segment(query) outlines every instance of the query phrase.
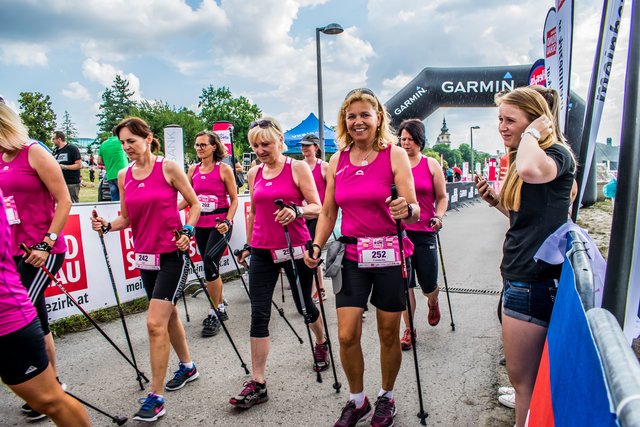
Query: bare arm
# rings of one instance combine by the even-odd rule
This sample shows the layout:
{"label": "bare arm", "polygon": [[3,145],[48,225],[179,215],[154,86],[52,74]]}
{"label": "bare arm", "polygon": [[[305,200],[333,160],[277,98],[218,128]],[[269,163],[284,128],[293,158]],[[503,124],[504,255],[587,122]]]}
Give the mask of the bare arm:
{"label": "bare arm", "polygon": [[294,161],[292,165],[292,169],[294,181],[300,189],[307,204],[303,209],[303,217],[312,219],[318,217],[321,207],[320,200],[311,171],[308,166],[304,161]]}
{"label": "bare arm", "polygon": [[[398,198],[395,200],[388,199],[390,212],[394,219],[403,221],[408,224],[417,222],[420,217],[420,208],[417,202],[415,191],[413,176],[411,170],[411,165],[407,154],[405,150],[398,146],[393,145],[391,148],[391,164],[394,177],[394,182],[398,191]],[[413,208],[413,213],[411,217],[407,218],[409,203]]]}
{"label": "bare arm", "polygon": [[167,182],[179,192],[189,207],[189,217],[187,223],[192,226],[195,226],[198,222],[201,210],[201,206],[187,176],[177,163],[170,160],[165,159],[163,163],[163,173]]}
{"label": "bare arm", "polygon": [[[191,165],[189,168],[187,175],[188,180],[189,184],[193,187],[193,179],[192,179],[195,168],[195,165]],[[178,203],[178,210],[182,210],[186,208],[188,205],[187,201],[183,198]]]}
{"label": "bare arm", "polygon": [[[557,166],[554,160],[548,156],[540,147],[538,141],[534,136],[529,133],[523,133],[518,148],[515,161],[518,174],[524,182],[532,184],[541,184],[549,182],[556,178],[557,174]],[[541,116],[532,122],[528,127],[537,129],[540,132],[541,140],[547,137],[550,133],[550,129],[551,121],[545,116]]]}
{"label": "bare arm", "polygon": [[[237,188],[235,182],[235,177],[231,167],[223,163],[220,163],[221,169],[221,178],[225,185],[226,190],[229,196],[229,208],[226,216],[226,220],[233,221],[238,205]],[[224,223],[220,223],[215,227],[220,233],[225,234],[228,230],[228,226]]]}
{"label": "bare arm", "polygon": [[[427,161],[429,166],[430,172],[432,173],[435,196],[435,215],[440,218],[443,218],[447,210],[448,204],[448,197],[446,191],[446,183],[443,171],[437,160],[427,157]],[[442,228],[442,220],[437,218],[436,218],[436,222],[440,222],[433,227],[438,231]]]}
{"label": "bare arm", "polygon": [[[120,215],[111,221],[111,231],[116,231],[127,228],[129,226],[130,222],[125,202],[125,197],[124,180],[126,175],[127,167],[118,172],[118,182],[119,192],[121,196],[120,199]],[[93,230],[97,231],[107,226],[109,222],[103,217],[92,218],[91,218]]]}
{"label": "bare arm", "polygon": [[[253,194],[254,182],[259,166],[254,166],[249,170],[248,175],[248,187],[250,192],[250,196],[251,204],[250,211],[247,217],[247,238],[246,243],[250,244],[252,237],[252,235],[255,217],[255,206],[253,202]],[[246,251],[242,251],[237,255],[238,262],[246,266],[246,258],[251,254]]]}

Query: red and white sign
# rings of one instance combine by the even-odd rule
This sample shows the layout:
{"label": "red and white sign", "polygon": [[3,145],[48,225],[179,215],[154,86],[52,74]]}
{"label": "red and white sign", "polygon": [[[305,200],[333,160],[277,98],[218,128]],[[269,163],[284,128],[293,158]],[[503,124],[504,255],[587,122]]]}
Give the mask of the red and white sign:
{"label": "red and white sign", "polygon": [[229,122],[223,121],[213,123],[212,129],[219,137],[222,143],[226,147],[228,155],[232,154],[232,139],[233,124]]}
{"label": "red and white sign", "polygon": [[[63,263],[61,268],[55,277],[65,288],[68,292],[84,290],[88,288],[86,270],[84,260],[84,254],[80,228],[80,223],[79,216],[71,214],[68,219],[64,229],[64,238],[68,249]],[[51,283],[45,293],[46,297],[53,297],[63,293],[58,287]]]}
{"label": "red and white sign", "polygon": [[545,45],[545,57],[548,58],[554,55],[556,55],[557,51],[557,29],[558,28],[554,27],[546,32]]}

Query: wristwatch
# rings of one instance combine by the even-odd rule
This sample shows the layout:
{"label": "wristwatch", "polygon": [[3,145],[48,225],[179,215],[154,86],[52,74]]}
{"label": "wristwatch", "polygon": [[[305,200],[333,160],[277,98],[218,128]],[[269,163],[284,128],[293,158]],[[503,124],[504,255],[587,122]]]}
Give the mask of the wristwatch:
{"label": "wristwatch", "polygon": [[536,129],[531,127],[531,128],[526,128],[522,135],[528,133],[531,135],[538,141],[540,140],[541,136],[540,132]]}
{"label": "wristwatch", "polygon": [[413,215],[413,206],[411,204],[407,204],[407,216],[403,219],[410,219]]}
{"label": "wristwatch", "polygon": [[57,234],[52,232],[49,232],[44,235],[49,238],[51,241],[56,242],[58,238],[58,236]]}

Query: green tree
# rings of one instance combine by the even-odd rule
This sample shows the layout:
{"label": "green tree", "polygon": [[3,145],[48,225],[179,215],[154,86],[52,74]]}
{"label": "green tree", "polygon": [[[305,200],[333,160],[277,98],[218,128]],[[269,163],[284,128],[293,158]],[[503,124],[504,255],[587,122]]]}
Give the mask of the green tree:
{"label": "green tree", "polygon": [[102,102],[100,105],[100,110],[96,116],[100,120],[98,121],[99,135],[102,136],[105,134],[111,135],[111,129],[123,119],[131,114],[131,110],[135,106],[135,102],[131,98],[134,92],[129,89],[129,81],[117,74],[111,88],[106,88],[102,95]]}
{"label": "green tree", "polygon": [[52,108],[52,104],[49,95],[44,95],[39,92],[21,92],[19,95],[20,117],[27,129],[30,137],[45,143],[50,146],[53,133],[56,127],[56,116]]}
{"label": "green tree", "polygon": [[155,136],[164,148],[164,128],[168,125],[179,125],[183,130],[185,160],[188,162],[196,159],[195,151],[194,147],[195,135],[199,132],[206,129],[204,122],[192,111],[183,107],[178,109],[160,101],[151,102],[147,101],[143,101],[132,108],[131,115],[139,117],[145,120],[151,128]]}
{"label": "green tree", "polygon": [[74,123],[73,123],[67,110],[64,110],[63,121],[59,128],[59,129],[65,133],[67,142],[74,143],[77,141],[78,133]]}
{"label": "green tree", "polygon": [[461,167],[462,161],[462,157],[459,150],[455,149],[451,149],[448,144],[437,144],[432,147],[432,150],[437,152],[443,155],[445,161],[451,166],[457,165]]}
{"label": "green tree", "polygon": [[210,84],[208,87],[203,89],[199,99],[200,117],[207,129],[211,129],[214,122],[219,121],[228,121],[234,124],[234,146],[236,158],[240,159],[243,152],[250,151],[247,136],[249,129],[249,124],[260,117],[262,113],[261,109],[255,104],[251,103],[248,99],[242,96],[234,98],[229,88],[225,87],[215,88]]}

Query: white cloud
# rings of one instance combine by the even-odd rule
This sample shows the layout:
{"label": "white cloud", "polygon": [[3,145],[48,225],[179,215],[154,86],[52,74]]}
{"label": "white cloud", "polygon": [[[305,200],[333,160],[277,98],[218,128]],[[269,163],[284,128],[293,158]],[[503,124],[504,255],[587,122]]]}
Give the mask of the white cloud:
{"label": "white cloud", "polygon": [[140,79],[134,73],[126,73],[112,65],[101,63],[91,58],[85,60],[82,67],[83,73],[89,80],[97,82],[106,87],[111,87],[116,76],[119,75],[129,81],[129,89],[133,92],[132,99],[135,101],[140,101],[143,99],[140,87]]}
{"label": "white cloud", "polygon": [[75,100],[91,100],[88,90],[80,83],[75,81],[68,84],[66,89],[63,89],[62,92],[63,96]]}
{"label": "white cloud", "polygon": [[6,64],[11,65],[19,65],[29,67],[46,67],[48,64],[47,51],[46,47],[40,44],[26,43],[17,43],[3,42],[1,47],[2,53],[0,56],[0,60]]}

